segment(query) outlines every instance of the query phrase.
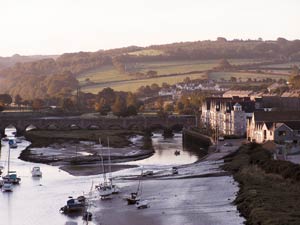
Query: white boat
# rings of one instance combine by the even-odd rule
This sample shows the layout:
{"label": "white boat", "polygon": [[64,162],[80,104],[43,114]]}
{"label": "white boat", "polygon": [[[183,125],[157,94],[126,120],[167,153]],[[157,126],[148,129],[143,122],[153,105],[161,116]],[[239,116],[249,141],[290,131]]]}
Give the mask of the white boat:
{"label": "white boat", "polygon": [[42,175],[42,171],[41,173],[40,167],[33,167],[31,173],[33,178],[34,177],[41,177]]}
{"label": "white boat", "polygon": [[137,201],[135,205],[137,209],[144,209],[149,207],[149,203],[148,200],[141,200],[143,201],[140,200],[138,201]]}
{"label": "white boat", "polygon": [[[96,190],[98,190],[99,196],[102,198],[100,199],[105,199],[111,196],[113,191],[112,192],[111,186],[107,180],[104,164],[102,153],[102,150],[100,155],[101,159],[103,176],[103,183],[99,183],[101,184],[95,186]],[[101,146],[101,141],[99,138],[99,142]]]}
{"label": "white boat", "polygon": [[2,191],[5,192],[12,192],[13,190],[13,183],[12,182],[4,181],[2,187]]}

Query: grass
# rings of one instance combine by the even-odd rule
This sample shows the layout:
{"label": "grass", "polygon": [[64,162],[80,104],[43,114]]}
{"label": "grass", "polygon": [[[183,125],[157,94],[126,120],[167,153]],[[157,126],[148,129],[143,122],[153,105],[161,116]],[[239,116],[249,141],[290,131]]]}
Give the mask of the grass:
{"label": "grass", "polygon": [[282,224],[296,225],[300,224],[300,214],[299,210],[300,204],[300,166],[287,161],[275,161],[271,159],[271,153],[259,145],[252,143],[241,147],[238,151],[225,158],[225,162],[224,169],[232,172],[236,181],[240,183],[240,189],[235,200],[238,209],[245,218],[247,219],[246,224],[251,225],[284,225]]}
{"label": "grass", "polygon": [[224,78],[226,80],[230,80],[231,77],[241,78],[244,81],[248,79],[248,78],[255,79],[259,80],[268,78],[277,79],[284,78],[282,79],[286,79],[289,77],[286,75],[277,75],[269,74],[253,73],[235,72],[210,72],[208,76],[209,79],[217,80],[221,80],[221,78]]}
{"label": "grass", "polygon": [[144,56],[151,56],[164,55],[165,53],[164,51],[152,49],[146,49],[144,50],[137,51],[133,52],[130,52],[129,55]]}
{"label": "grass", "polygon": [[289,62],[291,63],[277,64],[273,65],[261,66],[263,67],[278,68],[291,68],[295,65],[299,67],[300,67],[300,62]]}
{"label": "grass", "polygon": [[[127,71],[130,73],[135,73],[140,72],[145,74],[150,70],[157,71],[158,75],[174,75],[169,77],[161,77],[148,79],[142,78],[138,80],[136,76],[123,73],[121,73],[112,66],[105,66],[100,69],[80,75],[77,78],[82,85],[87,84],[86,80],[87,78],[92,82],[97,84],[92,83],[82,88],[82,91],[94,93],[97,93],[107,86],[119,91],[136,91],[141,85],[149,85],[156,83],[160,85],[165,82],[173,84],[183,81],[187,76],[194,79],[204,78],[204,74],[199,73],[190,75],[180,75],[180,73],[187,73],[193,71],[205,71],[210,70],[217,66],[220,60],[190,60],[188,61],[167,61],[159,62],[131,63],[126,65]],[[255,75],[252,73],[247,74],[243,73],[227,73],[222,72],[218,73],[211,73],[209,78],[214,79],[219,79],[222,77],[229,80],[231,76],[242,77],[246,79],[249,77],[253,78]],[[233,59],[228,61],[234,65],[238,65],[257,62],[261,62],[261,60],[245,59]],[[270,76],[258,74],[257,77],[270,77]],[[147,52],[151,50],[143,50]]]}
{"label": "grass", "polygon": [[112,66],[105,66],[101,68],[100,69],[77,76],[77,78],[81,84],[87,83],[85,81],[85,79],[89,78],[90,81],[95,82],[109,82],[123,80],[129,80],[135,78],[135,77],[129,75],[124,73],[125,74],[121,73]]}
{"label": "grass", "polygon": [[96,93],[97,93],[106,87],[110,87],[115,90],[118,91],[128,91],[135,92],[139,87],[147,85],[150,85],[154,83],[160,85],[165,82],[169,84],[175,84],[183,81],[186,77],[190,77],[192,79],[200,79],[205,77],[205,75],[201,73],[197,74],[187,75],[181,75],[169,77],[161,77],[148,79],[132,80],[125,81],[119,82],[112,82],[104,84],[100,84],[83,87],[81,90],[85,92]]}

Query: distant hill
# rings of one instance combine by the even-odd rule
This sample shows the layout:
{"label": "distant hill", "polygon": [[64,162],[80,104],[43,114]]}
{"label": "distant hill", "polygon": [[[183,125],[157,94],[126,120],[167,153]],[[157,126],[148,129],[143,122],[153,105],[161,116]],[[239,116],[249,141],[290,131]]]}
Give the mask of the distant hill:
{"label": "distant hill", "polygon": [[[63,87],[64,91],[69,90],[74,90],[76,87],[76,79],[80,77],[89,81],[89,77],[82,76],[97,70],[105,71],[110,67],[111,76],[115,76],[117,71],[118,79],[122,80],[123,75],[125,80],[150,77],[157,74],[156,69],[142,70],[143,63],[156,63],[169,62],[176,65],[176,62],[188,61],[207,60],[234,59],[245,59],[275,61],[279,61],[283,63],[293,61],[300,61],[300,40],[289,41],[283,38],[279,38],[275,41],[249,40],[238,40],[228,41],[224,38],[218,38],[218,41],[207,41],[185,42],[161,45],[155,45],[147,47],[130,46],[130,47],[107,50],[103,50],[95,52],[89,52],[67,53],[57,57],[33,59],[34,57],[24,59],[20,56],[15,56],[10,59],[0,58],[0,69],[2,67],[0,74],[0,92],[7,92],[13,95],[20,94],[23,98],[28,99],[50,97],[54,95],[62,94],[57,91],[49,90],[48,83],[54,83],[59,87]],[[68,79],[70,82],[64,82],[63,79],[58,79],[60,76]],[[177,69],[173,68],[170,72],[176,74]],[[108,73],[104,72],[100,76],[108,76]],[[21,57],[23,60],[16,61]],[[183,71],[185,73],[191,71]],[[110,77],[106,78],[110,81]],[[139,68],[136,67],[139,63]],[[7,63],[1,63],[2,61]]]}
{"label": "distant hill", "polygon": [[17,63],[22,63],[35,61],[47,58],[52,58],[54,59],[58,57],[57,55],[40,55],[24,56],[17,54],[14,55],[10,57],[1,57],[0,55],[0,70],[3,69],[14,66]]}

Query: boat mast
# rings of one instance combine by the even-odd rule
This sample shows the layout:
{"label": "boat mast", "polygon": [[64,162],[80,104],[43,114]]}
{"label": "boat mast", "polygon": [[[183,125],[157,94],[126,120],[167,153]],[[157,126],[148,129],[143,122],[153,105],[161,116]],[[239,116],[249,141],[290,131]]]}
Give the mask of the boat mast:
{"label": "boat mast", "polygon": [[110,137],[107,137],[108,149],[108,155],[109,159],[108,157],[109,167],[109,179],[112,187],[112,181],[111,166],[111,160],[110,151],[110,147],[109,143],[110,145],[109,138]]}
{"label": "boat mast", "polygon": [[102,146],[101,142],[101,138],[99,138],[99,143],[101,146],[101,151],[100,155],[102,163],[102,170],[104,182],[105,185],[106,182],[106,176],[104,164],[103,155]]}
{"label": "boat mast", "polygon": [[10,143],[9,141],[8,148],[8,169],[7,174],[9,174],[10,168]]}

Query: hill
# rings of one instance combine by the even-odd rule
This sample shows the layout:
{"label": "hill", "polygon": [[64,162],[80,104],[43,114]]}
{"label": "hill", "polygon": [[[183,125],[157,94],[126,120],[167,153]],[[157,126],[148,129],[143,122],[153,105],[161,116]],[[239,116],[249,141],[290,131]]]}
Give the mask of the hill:
{"label": "hill", "polygon": [[[157,80],[165,80],[171,82],[175,80],[179,81],[188,75],[202,77],[204,71],[212,70],[222,58],[231,59],[230,62],[236,65],[238,69],[256,69],[260,66],[270,66],[278,64],[290,63],[294,61],[300,61],[300,40],[289,41],[279,37],[276,41],[242,40],[238,40],[228,41],[224,38],[220,38],[216,41],[207,41],[185,42],[162,45],[155,45],[143,48],[143,47],[132,46],[124,48],[113,49],[104,51],[90,52],[66,53],[54,59],[43,59],[31,62],[18,63],[10,67],[6,67],[0,71],[0,88],[1,92],[7,92],[13,95],[19,94],[25,99],[52,97],[72,91],[80,84],[87,92],[91,86],[95,93],[105,86],[110,85],[115,86],[114,81],[124,86],[123,81],[134,81],[138,85],[146,80],[150,82]],[[48,83],[54,83],[59,86],[61,91],[55,92],[48,90]],[[61,76],[67,78],[69,82],[64,82],[63,79],[57,79]],[[268,71],[275,68],[260,68],[261,70],[266,69]],[[76,85],[76,79],[80,82]],[[279,66],[279,70],[284,70]],[[288,71],[290,68],[284,68]]]}

